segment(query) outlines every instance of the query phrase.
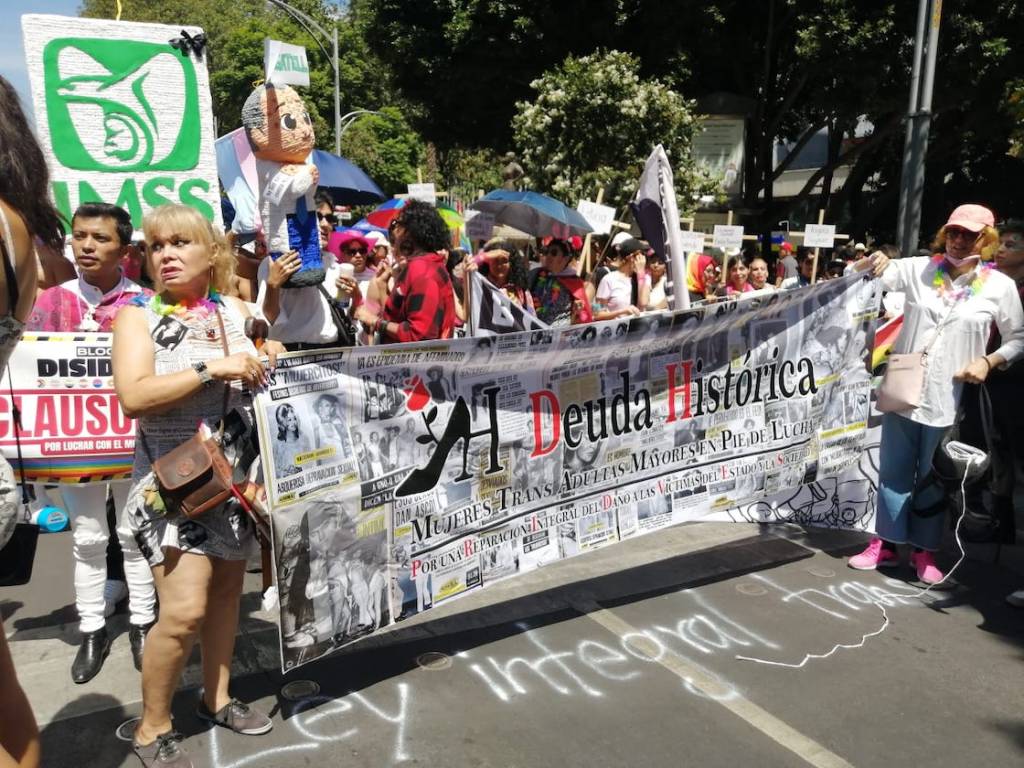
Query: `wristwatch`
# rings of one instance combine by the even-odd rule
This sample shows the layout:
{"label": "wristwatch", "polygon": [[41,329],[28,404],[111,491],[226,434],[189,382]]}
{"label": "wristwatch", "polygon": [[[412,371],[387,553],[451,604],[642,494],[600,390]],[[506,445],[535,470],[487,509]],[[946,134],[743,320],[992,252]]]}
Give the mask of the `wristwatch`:
{"label": "wristwatch", "polygon": [[201,384],[205,386],[210,384],[213,379],[212,375],[209,371],[205,362],[197,362],[192,364],[193,370],[198,374]]}

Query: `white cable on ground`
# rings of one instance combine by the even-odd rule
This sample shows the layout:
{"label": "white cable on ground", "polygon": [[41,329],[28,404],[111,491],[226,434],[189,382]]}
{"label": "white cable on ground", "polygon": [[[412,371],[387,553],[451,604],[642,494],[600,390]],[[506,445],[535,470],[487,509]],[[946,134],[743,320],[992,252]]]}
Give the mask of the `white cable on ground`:
{"label": "white cable on ground", "polygon": [[[906,595],[910,598],[919,598],[946,582],[960,566],[966,557],[965,549],[960,538],[960,528],[966,514],[966,505],[965,490],[971,467],[976,464],[980,465],[986,455],[978,449],[959,442],[951,442],[947,447],[952,457],[961,460],[965,465],[962,472],[961,492],[962,510],[954,530],[955,539],[961,556],[951,569],[939,580],[914,594]],[[863,648],[868,639],[882,634],[889,626],[890,620],[884,606],[876,603],[882,614],[883,622],[881,627],[871,632],[864,634],[859,642],[850,644],[838,644],[824,654],[807,653],[799,663],[794,664],[740,655],[735,655],[736,659],[766,665],[794,669],[801,669],[811,660],[828,658],[840,650]]]}

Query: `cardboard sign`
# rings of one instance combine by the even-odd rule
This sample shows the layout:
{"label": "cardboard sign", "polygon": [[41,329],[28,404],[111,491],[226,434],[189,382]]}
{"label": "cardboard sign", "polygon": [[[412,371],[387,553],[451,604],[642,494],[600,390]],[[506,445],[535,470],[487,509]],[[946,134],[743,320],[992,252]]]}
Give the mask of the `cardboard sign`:
{"label": "cardboard sign", "polygon": [[466,234],[470,241],[489,239],[492,235],[495,222],[495,218],[493,214],[479,211],[467,210],[465,216]]}
{"label": "cardboard sign", "polygon": [[265,38],[264,45],[265,78],[267,82],[303,86],[307,88],[310,84],[308,62],[305,47]]}
{"label": "cardboard sign", "polygon": [[819,248],[833,248],[835,241],[835,225],[815,224],[809,224],[805,226],[804,239],[804,245],[808,247]]}
{"label": "cardboard sign", "polygon": [[682,230],[681,235],[681,241],[683,253],[702,252],[704,248],[706,234],[702,232]]}
{"label": "cardboard sign", "polygon": [[427,202],[432,205],[436,205],[436,189],[433,183],[408,184],[408,196],[413,199],[421,200]]}
{"label": "cardboard sign", "polygon": [[577,205],[577,209],[590,225],[594,234],[609,234],[615,217],[615,209],[611,207],[585,200],[580,200]]}
{"label": "cardboard sign", "polygon": [[203,29],[178,25],[141,24],[98,19],[29,14],[21,18],[38,137],[50,169],[52,197],[67,220],[81,203],[100,201],[119,205],[129,211],[134,229],[141,229],[144,213],[170,201],[194,207],[218,227],[222,223],[214,145],[214,130]]}
{"label": "cardboard sign", "polygon": [[714,225],[713,246],[724,250],[733,249],[741,249],[743,242],[744,229],[743,226],[733,225]]}

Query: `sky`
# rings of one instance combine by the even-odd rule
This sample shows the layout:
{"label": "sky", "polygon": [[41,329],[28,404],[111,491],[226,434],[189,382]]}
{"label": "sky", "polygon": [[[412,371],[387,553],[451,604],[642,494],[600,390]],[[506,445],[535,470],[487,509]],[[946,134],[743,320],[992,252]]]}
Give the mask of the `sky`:
{"label": "sky", "polygon": [[23,14],[32,13],[77,16],[82,0],[4,0],[5,19],[18,19],[17,23],[0,24],[0,73],[9,80],[18,92],[27,114],[32,115],[31,92],[26,68],[20,19]]}

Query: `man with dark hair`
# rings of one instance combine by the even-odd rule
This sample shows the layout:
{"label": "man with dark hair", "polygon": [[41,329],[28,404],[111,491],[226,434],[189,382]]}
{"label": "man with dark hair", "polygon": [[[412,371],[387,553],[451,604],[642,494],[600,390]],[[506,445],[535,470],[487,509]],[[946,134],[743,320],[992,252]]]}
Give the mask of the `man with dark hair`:
{"label": "man with dark hair", "polygon": [[[140,293],[149,293],[124,275],[121,263],[131,246],[133,227],[127,210],[104,203],[81,204],[72,218],[71,244],[79,276],[41,293],[26,326],[29,330],[53,332],[110,332],[117,312]],[[117,519],[127,499],[127,482],[67,484],[61,494],[73,528],[75,566],[74,583],[82,642],[71,669],[74,682],[85,683],[99,673],[112,642],[105,628],[107,572],[106,555],[110,533],[107,517],[107,496],[112,493]],[[140,669],[145,636],[155,620],[155,595],[151,571],[129,529],[118,528],[117,533],[124,555],[124,567],[130,612],[129,639],[136,667]],[[126,590],[122,581],[110,581],[112,603]]]}
{"label": "man with dark hair", "polygon": [[454,293],[446,264],[451,232],[434,206],[422,201],[412,200],[400,212],[391,231],[397,257],[406,261],[396,269],[394,289],[389,294],[387,289],[391,268],[379,268],[374,280],[376,295],[388,297],[382,312],[377,315],[364,304],[357,306],[356,316],[370,332],[380,334],[381,343],[444,339],[452,337],[456,318]]}
{"label": "man with dark hair", "polygon": [[338,221],[334,206],[333,198],[326,190],[321,188],[315,193],[314,200],[319,230],[321,251],[327,250],[329,238]]}
{"label": "man with dark hair", "polygon": [[[798,272],[797,276],[785,279],[781,285],[781,290],[786,290],[803,287],[811,285],[814,268],[814,257],[812,249],[806,246],[798,246],[796,253],[796,260],[798,267]],[[819,264],[819,273],[824,265]]]}

